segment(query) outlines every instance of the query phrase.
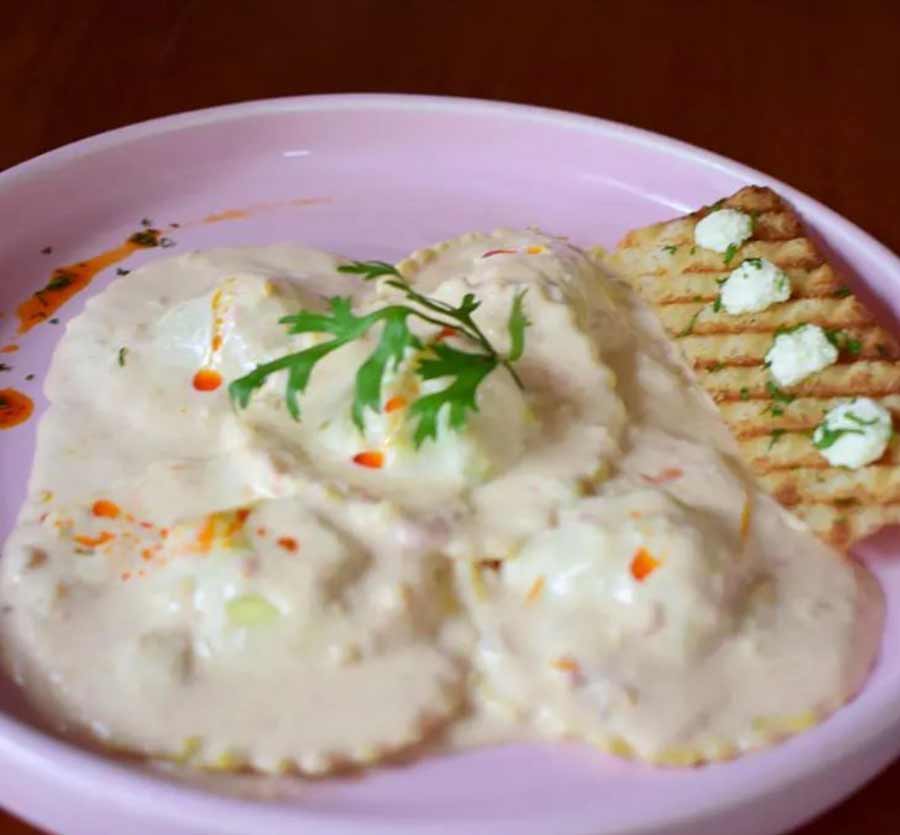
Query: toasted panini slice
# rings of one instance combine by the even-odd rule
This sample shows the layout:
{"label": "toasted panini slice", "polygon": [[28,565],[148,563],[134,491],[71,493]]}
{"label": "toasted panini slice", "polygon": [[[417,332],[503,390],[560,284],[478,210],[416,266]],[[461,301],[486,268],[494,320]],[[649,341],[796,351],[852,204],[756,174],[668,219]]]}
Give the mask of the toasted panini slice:
{"label": "toasted panini slice", "polygon": [[[857,396],[870,396],[891,412],[896,426],[900,413],[900,348],[896,339],[876,323],[872,314],[827,263],[812,240],[805,236],[799,217],[781,197],[769,188],[745,187],[727,199],[686,216],[627,233],[613,257],[617,268],[647,302],[653,305],[667,333],[676,340],[703,387],[710,394],[737,440],[742,454],[762,485],[824,540],[843,550],[884,525],[900,522],[900,441],[895,437],[881,459],[857,470],[831,467],[812,443],[811,433],[832,406]],[[817,325],[829,332],[840,348],[839,361],[784,390],[772,389],[764,358],[778,330],[808,323]],[[791,277],[792,297],[757,313],[731,315],[716,304],[720,282],[746,258],[768,258]],[[750,214],[754,222],[753,235],[738,250],[722,255],[694,244],[694,226],[715,208],[733,208]]]}

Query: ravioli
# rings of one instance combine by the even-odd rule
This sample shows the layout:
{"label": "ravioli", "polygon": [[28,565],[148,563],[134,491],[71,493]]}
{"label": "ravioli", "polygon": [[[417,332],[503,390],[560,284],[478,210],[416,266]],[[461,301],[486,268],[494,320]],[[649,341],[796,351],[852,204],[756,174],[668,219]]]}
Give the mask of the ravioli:
{"label": "ravioli", "polygon": [[[683,766],[732,756],[812,725],[854,696],[873,660],[880,632],[881,600],[870,578],[803,532],[740,470],[729,433],[674,358],[649,309],[569,241],[533,230],[465,235],[416,252],[396,265],[360,264],[303,247],[215,250],[152,263],[108,287],[72,322],[58,347],[46,385],[51,406],[41,424],[28,498],[0,562],[1,636],[7,668],[53,727],[119,750],[215,769],[324,774],[429,747],[458,747],[500,739],[572,737],[651,762]],[[362,326],[336,346],[336,309],[350,322],[408,302],[410,291],[428,296],[427,316],[412,319],[380,366],[383,332]],[[422,364],[484,350],[479,382],[452,401],[453,374],[424,374]],[[448,398],[423,440],[416,404],[437,394]],[[447,325],[440,312],[466,305],[479,338]],[[361,368],[380,367],[376,389],[367,377],[365,407],[358,407]],[[301,310],[322,330],[288,330]],[[310,350],[317,364],[296,370],[296,357]]]}

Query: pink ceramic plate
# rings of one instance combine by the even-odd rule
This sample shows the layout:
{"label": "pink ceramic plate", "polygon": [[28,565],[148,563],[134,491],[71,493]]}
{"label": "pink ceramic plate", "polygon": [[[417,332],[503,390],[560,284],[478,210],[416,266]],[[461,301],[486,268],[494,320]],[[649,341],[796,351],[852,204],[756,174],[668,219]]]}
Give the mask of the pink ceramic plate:
{"label": "pink ceramic plate", "polygon": [[[190,248],[296,240],[362,258],[388,258],[466,230],[535,224],[583,243],[614,244],[627,228],[669,217],[729,193],[747,183],[768,183],[781,190],[874,293],[899,298],[900,260],[852,224],[807,197],[755,171],[681,143],[601,120],[533,108],[473,101],[395,96],[328,96],[249,103],[154,120],[70,145],[0,174],[0,216],[7,218],[0,248],[0,345],[19,343],[20,351],[0,356],[13,370],[0,374],[0,383],[30,392],[41,411],[40,382],[61,327],[82,308],[87,292],[75,297],[59,312],[60,325],[45,324],[17,337],[14,307],[44,284],[52,267],[79,261],[124,241],[145,216],[159,224],[184,223],[169,233],[177,248],[140,252],[120,267]],[[616,761],[581,746],[506,747],[426,760],[351,780],[296,783],[289,795],[261,803],[191,788],[81,750],[33,727],[8,683],[0,687],[0,803],[46,827],[72,835],[103,832],[180,833],[367,833],[599,835],[613,833],[770,835],[797,824],[848,794],[900,752],[900,569],[896,539],[886,536],[863,550],[888,595],[888,620],[881,661],[860,697],[822,726],[782,746],[728,764],[689,771],[653,770]],[[34,438],[34,420],[0,435],[0,538],[8,532],[24,491]],[[242,219],[197,223],[211,213],[254,206]],[[88,293],[98,291],[114,277],[115,266],[98,276]]]}

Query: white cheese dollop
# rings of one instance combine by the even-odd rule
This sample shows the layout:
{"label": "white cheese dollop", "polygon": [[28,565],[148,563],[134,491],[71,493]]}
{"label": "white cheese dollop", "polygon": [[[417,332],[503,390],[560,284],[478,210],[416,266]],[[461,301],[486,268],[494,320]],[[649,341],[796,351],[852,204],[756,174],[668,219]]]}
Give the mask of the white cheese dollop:
{"label": "white cheese dollop", "polygon": [[888,410],[870,398],[860,397],[832,408],[814,432],[813,443],[831,465],[857,469],[881,458],[892,436],[892,418]]}
{"label": "white cheese dollop", "polygon": [[777,335],[765,358],[774,379],[779,386],[789,386],[801,381],[810,375],[836,362],[838,357],[838,350],[828,339],[822,328],[816,325],[805,324],[791,331]]}
{"label": "white cheese dollop", "polygon": [[728,277],[722,285],[720,293],[722,307],[730,314],[734,315],[763,311],[773,304],[789,300],[791,293],[790,277],[769,260],[762,258],[751,258],[743,261]]}
{"label": "white cheese dollop", "polygon": [[694,230],[694,240],[697,245],[720,253],[726,252],[730,246],[738,247],[746,240],[752,236],[753,224],[750,216],[740,211],[731,209],[721,209],[710,213],[698,222]]}

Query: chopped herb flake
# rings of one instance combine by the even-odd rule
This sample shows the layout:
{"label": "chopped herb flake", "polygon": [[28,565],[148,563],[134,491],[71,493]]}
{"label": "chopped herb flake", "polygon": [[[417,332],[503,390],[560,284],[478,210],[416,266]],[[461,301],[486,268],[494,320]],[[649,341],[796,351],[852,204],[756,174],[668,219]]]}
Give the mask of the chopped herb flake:
{"label": "chopped herb flake", "polygon": [[119,276],[124,276],[129,274],[130,270],[119,267],[118,267],[115,273]]}
{"label": "chopped herb flake", "polygon": [[713,303],[712,308],[713,312],[717,313],[721,311],[722,305],[722,301],[721,294],[716,296],[716,297]]}
{"label": "chopped herb flake", "polygon": [[697,250],[697,249],[696,245],[693,245],[690,250],[689,253],[691,255],[695,255]]}
{"label": "chopped herb flake", "polygon": [[72,284],[74,276],[66,273],[59,273],[52,277],[44,289],[44,291],[62,289]]}
{"label": "chopped herb flake", "polygon": [[677,245],[665,245],[661,248],[669,254],[672,255],[677,251],[678,247]]}
{"label": "chopped herb flake", "polygon": [[833,296],[837,298],[844,298],[852,294],[852,290],[846,286],[840,286],[834,291]]}
{"label": "chopped herb flake", "polygon": [[767,448],[767,451],[772,449],[785,433],[786,430],[782,429],[776,429],[772,431],[771,436],[770,442]]}
{"label": "chopped herb flake", "polygon": [[878,423],[878,419],[877,417],[867,420],[861,418],[853,412],[847,411],[844,416],[855,423],[862,426],[869,426]]}
{"label": "chopped herb flake", "polygon": [[762,259],[758,257],[745,258],[742,263],[748,263],[755,268],[761,270],[763,266],[762,263]]}
{"label": "chopped herb flake", "polygon": [[862,342],[859,340],[840,330],[825,330],[826,337],[832,345],[855,356],[860,354],[862,350]]}
{"label": "chopped herb flake", "polygon": [[118,365],[123,368],[126,364],[126,359],[128,351],[128,348],[123,346],[118,350],[117,359]]}
{"label": "chopped herb flake", "polygon": [[737,253],[739,247],[734,244],[729,244],[724,254],[724,264],[729,265],[731,261]]}
{"label": "chopped herb flake", "polygon": [[749,400],[749,389],[746,387],[741,387],[740,392],[740,398],[743,402]]}
{"label": "chopped herb flake", "polygon": [[783,391],[772,381],[770,379],[766,384],[766,388],[771,398],[775,401],[786,404],[790,404],[796,397]]}
{"label": "chopped herb flake", "polygon": [[128,241],[143,247],[150,248],[159,246],[159,234],[157,230],[151,228],[140,231],[133,234],[129,237]]}
{"label": "chopped herb flake", "polygon": [[704,308],[702,306],[693,314],[686,326],[682,331],[677,334],[678,337],[682,337],[692,334],[694,326],[697,320]]}
{"label": "chopped herb flake", "polygon": [[818,450],[826,449],[832,446],[842,437],[847,434],[856,434],[860,435],[864,434],[864,430],[860,429],[844,428],[840,428],[834,429],[827,426],[827,423],[823,423],[817,429],[813,439],[813,444]]}

